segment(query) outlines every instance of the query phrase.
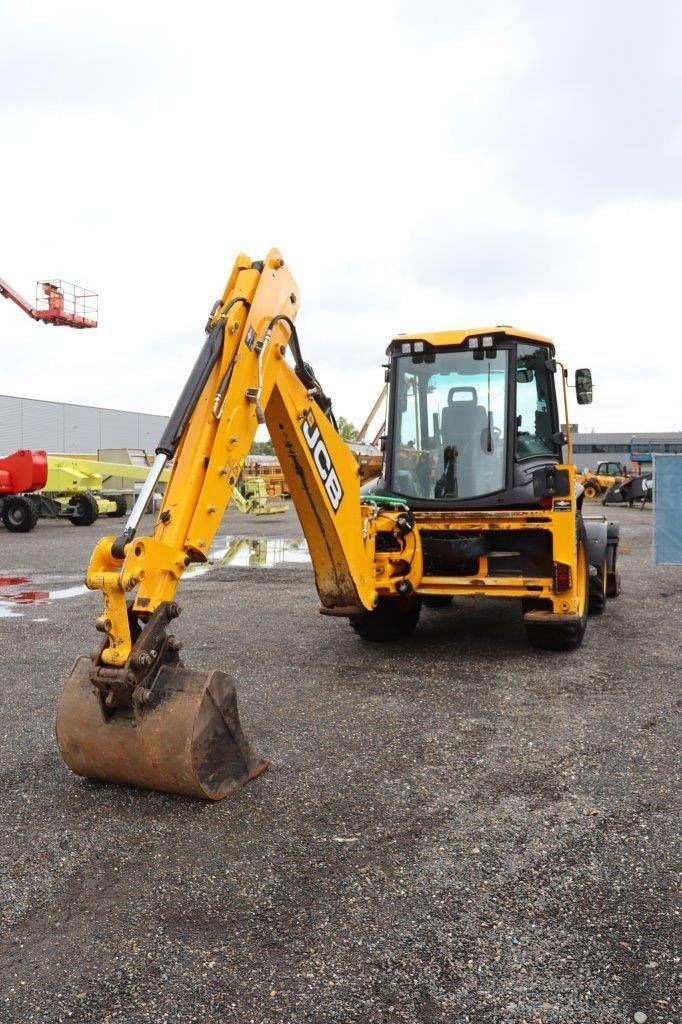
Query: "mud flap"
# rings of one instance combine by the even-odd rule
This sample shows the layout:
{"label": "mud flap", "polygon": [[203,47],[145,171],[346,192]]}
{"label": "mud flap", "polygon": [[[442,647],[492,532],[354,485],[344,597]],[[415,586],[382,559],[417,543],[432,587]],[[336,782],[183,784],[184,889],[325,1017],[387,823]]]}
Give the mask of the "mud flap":
{"label": "mud flap", "polygon": [[56,721],[57,742],[62,758],[73,772],[92,779],[214,800],[219,800],[231,795],[267,769],[269,762],[259,757],[244,736],[239,720],[234,682],[221,671],[202,672],[175,665],[161,667],[153,682],[148,702],[143,705],[118,709],[109,715],[104,709],[97,689],[91,682],[92,660],[82,656],[76,662],[67,680],[58,705]]}

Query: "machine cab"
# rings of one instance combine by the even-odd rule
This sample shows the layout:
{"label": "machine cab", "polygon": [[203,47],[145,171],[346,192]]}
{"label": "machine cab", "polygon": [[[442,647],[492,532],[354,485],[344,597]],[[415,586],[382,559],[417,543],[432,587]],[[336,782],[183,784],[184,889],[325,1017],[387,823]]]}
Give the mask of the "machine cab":
{"label": "machine cab", "polygon": [[384,477],[375,490],[403,498],[413,509],[536,507],[538,488],[533,478],[541,468],[562,462],[562,444],[556,396],[554,349],[551,340],[505,328],[399,337],[388,347],[390,394]]}

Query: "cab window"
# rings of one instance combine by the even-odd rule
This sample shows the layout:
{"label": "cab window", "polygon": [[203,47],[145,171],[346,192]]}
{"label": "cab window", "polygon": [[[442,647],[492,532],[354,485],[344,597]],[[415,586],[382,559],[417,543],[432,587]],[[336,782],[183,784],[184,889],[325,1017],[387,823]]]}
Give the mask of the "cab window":
{"label": "cab window", "polygon": [[518,459],[549,455],[560,457],[561,449],[554,437],[555,432],[553,408],[553,379],[545,364],[548,354],[545,347],[526,343],[519,343],[517,347],[516,388],[516,453]]}

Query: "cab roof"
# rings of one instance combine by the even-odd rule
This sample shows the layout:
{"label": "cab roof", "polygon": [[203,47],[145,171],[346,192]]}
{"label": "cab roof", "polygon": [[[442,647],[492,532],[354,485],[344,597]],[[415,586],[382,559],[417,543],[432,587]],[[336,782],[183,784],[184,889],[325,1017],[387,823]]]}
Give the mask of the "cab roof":
{"label": "cab roof", "polygon": [[508,325],[496,325],[498,326],[475,327],[464,329],[447,331],[400,334],[393,339],[392,346],[395,342],[423,340],[436,347],[442,347],[462,344],[469,337],[486,335],[487,334],[504,335],[518,339],[526,340],[554,347],[554,342],[550,338]]}

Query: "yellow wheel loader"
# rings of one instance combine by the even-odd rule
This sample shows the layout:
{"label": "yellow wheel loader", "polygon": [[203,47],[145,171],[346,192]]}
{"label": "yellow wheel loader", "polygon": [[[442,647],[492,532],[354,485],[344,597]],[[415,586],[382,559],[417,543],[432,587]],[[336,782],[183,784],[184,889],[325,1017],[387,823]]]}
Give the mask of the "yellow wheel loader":
{"label": "yellow wheel loader", "polygon": [[[602,612],[607,596],[618,593],[617,531],[602,518],[583,519],[570,448],[558,425],[569,421],[564,373],[549,339],[508,327],[400,336],[389,344],[387,372],[389,399],[383,475],[362,490],[357,462],[338,432],[331,404],[303,355],[294,322],[299,303],[299,289],[279,253],[273,249],[262,262],[240,255],[209,318],[205,343],[157,448],[153,466],[121,535],[103,537],[95,547],[86,575],[88,587],[102,591],[105,606],[96,624],[103,638],[91,655],[77,659],[59,700],[56,728],[60,752],[72,771],[91,778],[220,800],[265,770],[267,763],[253,751],[240,728],[233,680],[221,671],[201,672],[183,666],[179,642],[167,629],[181,611],[175,599],[180,577],[190,564],[205,561],[259,424],[266,424],[308,542],[322,613],[347,620],[361,639],[385,641],[405,637],[416,627],[423,602],[442,603],[466,595],[520,600],[529,642],[542,649],[569,650],[581,644],[589,611]],[[152,536],[137,535],[142,512],[168,460],[174,464]],[[576,371],[578,403],[591,401],[590,371]],[[557,374],[562,380],[562,416],[554,387]]]}

